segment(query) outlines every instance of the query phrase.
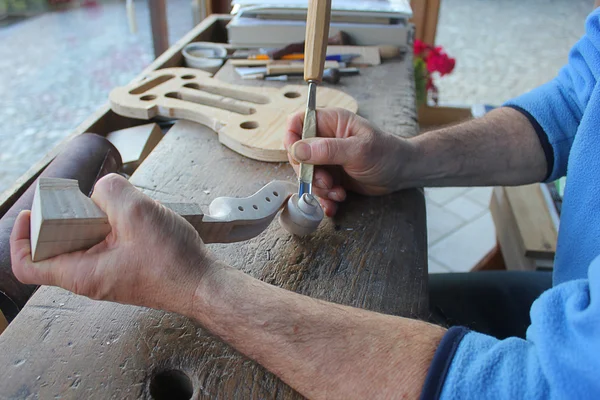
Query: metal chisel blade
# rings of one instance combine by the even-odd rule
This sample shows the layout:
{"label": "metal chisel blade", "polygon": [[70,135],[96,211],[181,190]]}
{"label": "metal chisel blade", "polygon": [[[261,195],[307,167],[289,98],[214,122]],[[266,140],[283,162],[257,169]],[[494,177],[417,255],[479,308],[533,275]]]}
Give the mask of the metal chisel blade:
{"label": "metal chisel blade", "polygon": [[[302,140],[313,138],[317,136],[316,101],[316,83],[310,82],[309,87],[308,103],[307,105],[303,127],[302,136]],[[299,195],[300,197],[305,193],[312,194],[312,186],[314,169],[314,165],[310,164],[300,163],[299,184]]]}

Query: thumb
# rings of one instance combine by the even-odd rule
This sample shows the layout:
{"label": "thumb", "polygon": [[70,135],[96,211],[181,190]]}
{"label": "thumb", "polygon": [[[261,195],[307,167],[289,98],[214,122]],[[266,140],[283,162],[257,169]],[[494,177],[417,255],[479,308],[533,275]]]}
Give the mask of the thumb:
{"label": "thumb", "polygon": [[297,161],[317,165],[346,165],[352,161],[356,152],[357,145],[355,137],[345,138],[323,138],[317,137],[296,142],[289,150],[291,156]]}

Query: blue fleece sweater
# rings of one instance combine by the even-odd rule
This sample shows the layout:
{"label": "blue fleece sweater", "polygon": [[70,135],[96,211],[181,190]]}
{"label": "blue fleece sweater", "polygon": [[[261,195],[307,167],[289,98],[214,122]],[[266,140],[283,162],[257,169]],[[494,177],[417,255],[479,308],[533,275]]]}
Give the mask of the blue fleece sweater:
{"label": "blue fleece sweater", "polygon": [[589,16],[586,23],[586,35],[572,48],[568,63],[554,80],[505,104],[522,110],[537,123],[548,164],[548,181],[568,174],[562,209],[552,288],[535,300],[530,312],[531,322],[525,339],[511,338],[502,341],[471,331],[457,340],[456,350],[449,366],[441,394],[445,399],[526,399],[541,398],[564,399],[600,399],[600,136],[600,88],[597,84],[600,74],[600,9]]}

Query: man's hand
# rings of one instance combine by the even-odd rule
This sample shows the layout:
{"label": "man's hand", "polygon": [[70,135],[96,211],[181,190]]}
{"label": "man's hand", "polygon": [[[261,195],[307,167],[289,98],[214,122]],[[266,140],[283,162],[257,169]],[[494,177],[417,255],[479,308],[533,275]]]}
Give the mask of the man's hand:
{"label": "man's hand", "polygon": [[187,314],[190,310],[181,309],[187,306],[191,307],[196,288],[203,274],[215,262],[206,251],[198,233],[182,218],[138,191],[125,178],[112,174],[98,180],[91,199],[107,214],[112,230],[105,240],[89,250],[65,254],[36,263],[32,262],[30,244],[30,211],[24,211],[17,218],[11,237],[11,255],[13,272],[20,281],[30,284],[59,286],[76,293],[97,299],[144,306]]}
{"label": "man's hand", "polygon": [[322,166],[315,169],[313,191],[319,197],[327,215],[332,217],[337,209],[337,203],[345,199],[347,190],[369,195],[384,195],[401,189],[403,167],[412,153],[412,145],[408,140],[385,133],[372,126],[367,120],[343,109],[318,109],[317,116],[318,138],[301,141],[304,114],[300,112],[293,115],[288,119],[287,133],[284,139],[284,143],[291,164],[298,174],[299,162],[303,162]]}
{"label": "man's hand", "polygon": [[17,219],[11,237],[12,270],[23,283],[54,285],[92,298],[173,311],[195,319],[206,329],[273,372],[305,396],[316,399],[415,398],[420,394],[432,357],[445,330],[429,324],[320,301],[267,284],[224,264],[215,261],[206,251],[198,234],[184,219],[142,194],[124,179],[116,175],[108,175],[97,183],[92,198],[108,216],[112,231],[103,242],[88,250],[65,254],[36,263],[31,260],[29,225],[30,211],[22,212]]}

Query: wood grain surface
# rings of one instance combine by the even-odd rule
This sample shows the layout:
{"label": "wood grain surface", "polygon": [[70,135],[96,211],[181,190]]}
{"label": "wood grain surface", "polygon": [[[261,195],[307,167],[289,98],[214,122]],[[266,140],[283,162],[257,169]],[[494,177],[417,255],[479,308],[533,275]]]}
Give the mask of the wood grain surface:
{"label": "wood grain surface", "polygon": [[[89,300],[57,288],[43,287],[35,293],[27,305],[0,338],[0,398],[49,398],[96,399],[161,398],[161,389],[173,394],[177,389],[187,397],[213,399],[286,399],[299,397],[293,390],[267,371],[210,335],[192,321],[179,315],[137,307]],[[275,222],[261,235],[249,241],[233,245],[209,245],[210,249],[222,260],[264,281],[317,298],[391,314],[420,318],[427,318],[427,261],[424,199],[421,189],[412,189],[381,197],[349,196],[335,219],[326,219],[314,235],[301,239],[292,237]],[[246,196],[273,179],[296,180],[290,165],[257,162],[240,156],[220,144],[214,132],[192,122],[180,121],[172,128],[131,178],[133,183],[152,197],[168,202],[195,202],[204,207],[216,196]],[[387,131],[404,136],[414,136],[417,130],[411,60],[384,63],[342,84],[342,89],[358,98],[362,114]],[[232,70],[221,70],[220,80],[234,75]]]}
{"label": "wood grain surface", "polygon": [[[150,119],[157,116],[190,120],[205,125],[218,133],[220,142],[242,155],[256,160],[278,162],[287,161],[287,154],[283,146],[283,141],[285,122],[288,115],[298,110],[304,110],[307,100],[305,86],[289,85],[277,87],[250,88],[240,85],[232,85],[217,79],[213,79],[209,73],[191,68],[168,68],[151,73],[146,80],[113,89],[110,94],[111,109],[121,115],[142,119]],[[354,99],[343,92],[329,88],[324,88],[318,92],[317,106],[336,106],[356,112],[357,104]]]}

